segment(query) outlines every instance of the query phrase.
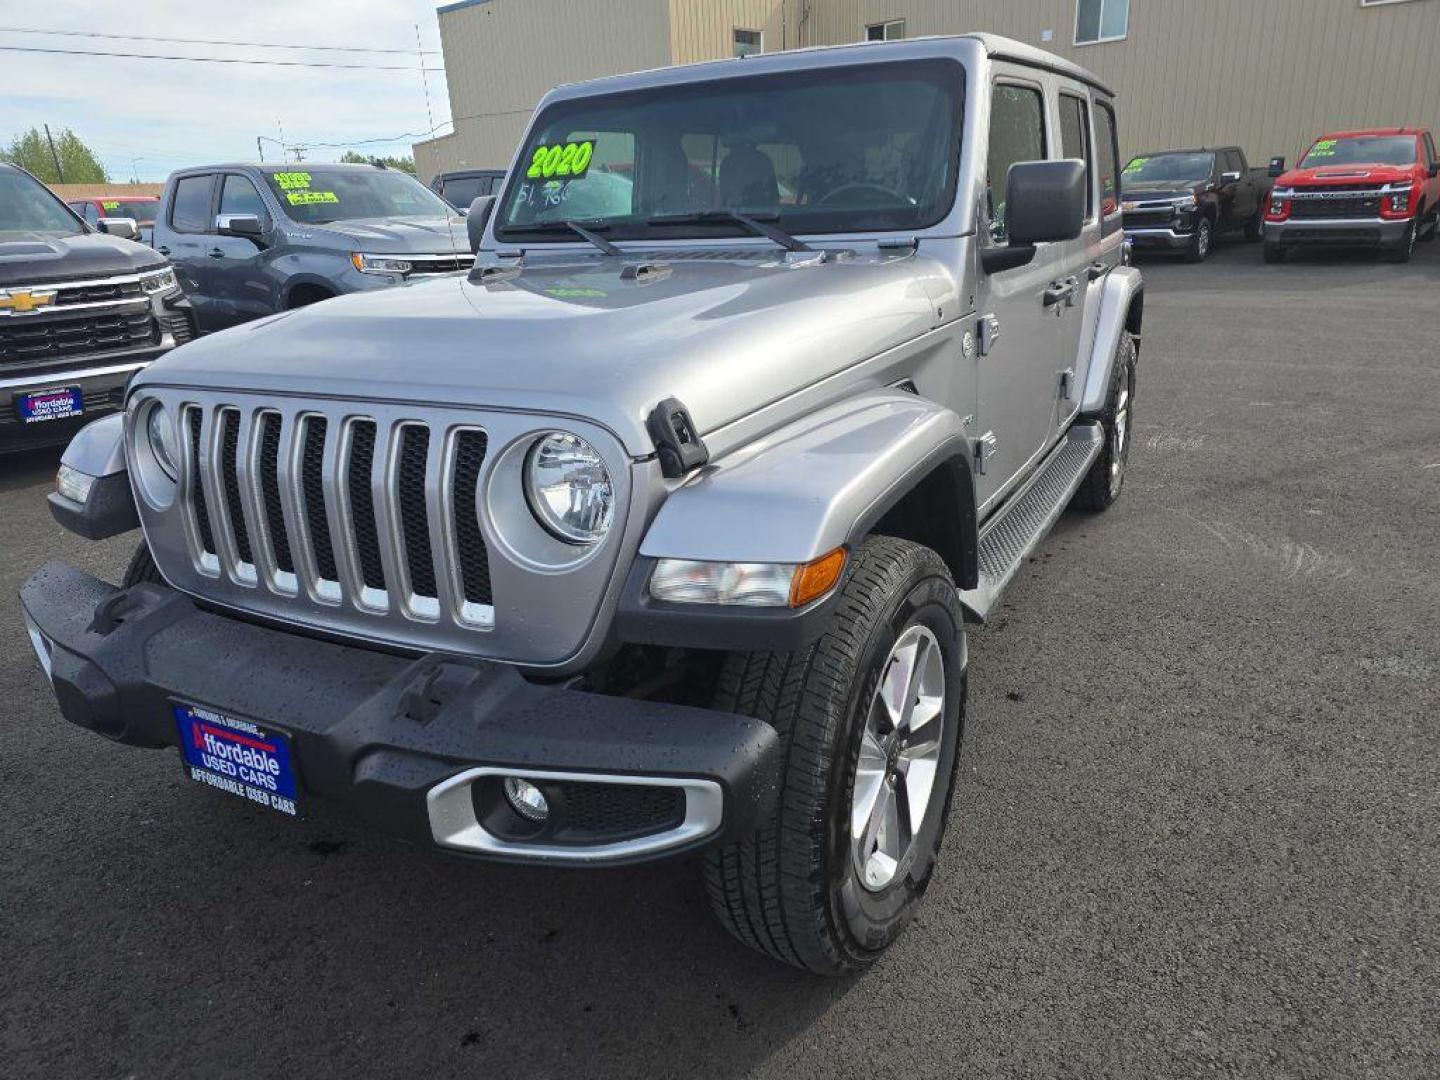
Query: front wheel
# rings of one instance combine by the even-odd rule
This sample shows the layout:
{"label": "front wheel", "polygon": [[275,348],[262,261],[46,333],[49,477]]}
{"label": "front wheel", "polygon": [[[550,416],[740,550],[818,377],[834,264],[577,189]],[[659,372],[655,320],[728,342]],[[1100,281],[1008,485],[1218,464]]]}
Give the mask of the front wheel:
{"label": "front wheel", "polygon": [[1412,258],[1418,234],[1417,220],[1413,218],[1408,223],[1401,241],[1384,251],[1384,257],[1386,261],[1394,263],[1408,263]]}
{"label": "front wheel", "polygon": [[1196,225],[1185,255],[1186,262],[1197,263],[1202,262],[1209,256],[1213,242],[1213,226],[1209,218],[1201,217]]}
{"label": "front wheel", "polygon": [[751,836],[708,853],[705,877],[713,909],[726,930],[751,947],[810,972],[835,976],[864,970],[894,942],[914,915],[933,873],[946,824],[961,737],[966,691],[966,646],[958,594],[944,562],[929,548],[893,538],[870,537],[855,552],[825,633],[804,651],[735,653],[726,658],[715,707],[755,716],[774,725],[783,740],[783,772],[774,815]]}

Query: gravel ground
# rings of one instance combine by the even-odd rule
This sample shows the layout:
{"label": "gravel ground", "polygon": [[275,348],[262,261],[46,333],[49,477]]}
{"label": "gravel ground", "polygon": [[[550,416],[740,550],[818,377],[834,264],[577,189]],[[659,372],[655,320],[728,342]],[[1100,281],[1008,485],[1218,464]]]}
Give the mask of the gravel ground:
{"label": "gravel ground", "polygon": [[90,546],[58,530],[44,509],[55,453],[0,460],[0,880],[0,1071],[13,1077],[574,1076],[837,1076],[1432,1077],[1440,1073],[1440,708],[1439,244],[1402,268],[1358,256],[1263,266],[1257,248],[1232,241],[1202,267],[1152,261],[1131,473],[1124,499],[1103,517],[1067,517],[1008,595],[999,619],[971,636],[972,708],[947,848],[919,921],[872,973],[851,982],[819,982],[748,953],[712,924],[693,862],[588,874],[495,867],[432,856],[361,831],[333,810],[297,824],[183,780],[175,755],[114,746],[62,723],[21,631],[14,596],[27,573],[51,556],[117,576],[135,538]]}

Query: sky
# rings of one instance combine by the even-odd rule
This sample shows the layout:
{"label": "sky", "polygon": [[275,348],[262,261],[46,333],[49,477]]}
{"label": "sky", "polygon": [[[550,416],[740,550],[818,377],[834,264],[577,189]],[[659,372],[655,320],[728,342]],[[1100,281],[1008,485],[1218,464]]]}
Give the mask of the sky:
{"label": "sky", "polygon": [[[343,3],[297,3],[292,0],[61,0],[43,5],[26,0],[0,0],[0,46],[396,66],[407,70],[358,70],[207,63],[0,51],[0,145],[32,127],[70,128],[101,157],[113,181],[162,182],[169,172],[183,166],[256,159],[259,135],[266,161],[279,159],[281,129],[287,144],[345,143],[364,153],[406,155],[427,129],[448,132],[449,106],[443,70],[422,78],[415,52],[417,23],[427,65],[441,66],[435,0],[347,0]],[[21,33],[17,28],[281,44],[296,44],[409,50],[407,55],[279,49]],[[344,147],[315,148],[304,155],[308,161],[336,160]]]}

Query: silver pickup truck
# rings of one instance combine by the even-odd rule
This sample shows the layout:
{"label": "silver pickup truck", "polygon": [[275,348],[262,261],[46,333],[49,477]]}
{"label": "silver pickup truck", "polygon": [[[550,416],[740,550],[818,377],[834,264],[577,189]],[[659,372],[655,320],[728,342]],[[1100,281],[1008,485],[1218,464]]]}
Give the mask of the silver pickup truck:
{"label": "silver pickup truck", "polygon": [[1125,480],[1143,298],[1140,274],[1125,265],[1112,94],[1084,69],[1018,42],[980,35],[775,54],[613,78],[553,90],[540,105],[501,194],[473,204],[473,270],[279,315],[189,343],[133,381],[123,416],[87,428],[66,453],[54,516],[89,538],[143,526],[144,540],[121,587],[52,563],[22,589],[27,628],[66,720],[128,745],[179,748],[190,779],[289,815],[316,799],[339,801],[387,832],[449,852],[505,861],[595,867],[701,851],[714,911],[736,937],[780,960],[829,975],[864,969],[902,932],[932,878],[955,782],[967,687],[966,621],[980,621],[1065,508],[1104,511]]}

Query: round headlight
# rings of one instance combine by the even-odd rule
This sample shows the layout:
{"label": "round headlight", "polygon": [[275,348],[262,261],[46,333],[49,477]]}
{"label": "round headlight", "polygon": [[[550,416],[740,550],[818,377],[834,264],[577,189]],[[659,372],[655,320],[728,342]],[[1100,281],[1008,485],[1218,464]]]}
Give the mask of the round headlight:
{"label": "round headlight", "polygon": [[172,481],[178,479],[178,454],[175,430],[167,411],[162,405],[156,404],[149,411],[146,423],[147,433],[150,449],[161,468]]}
{"label": "round headlight", "polygon": [[572,544],[587,545],[596,543],[605,535],[613,518],[615,499],[614,484],[599,454],[580,437],[563,432],[552,432],[541,437],[529,451],[525,471],[525,494],[538,521],[557,538]]}

